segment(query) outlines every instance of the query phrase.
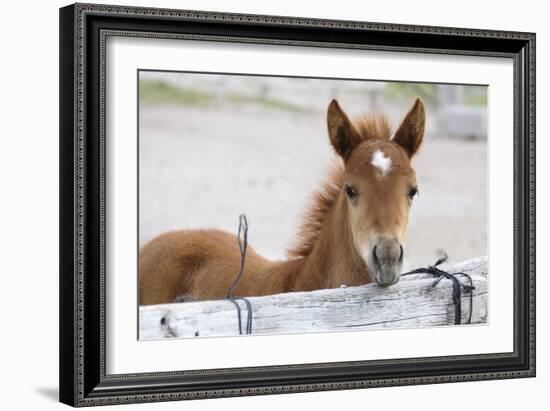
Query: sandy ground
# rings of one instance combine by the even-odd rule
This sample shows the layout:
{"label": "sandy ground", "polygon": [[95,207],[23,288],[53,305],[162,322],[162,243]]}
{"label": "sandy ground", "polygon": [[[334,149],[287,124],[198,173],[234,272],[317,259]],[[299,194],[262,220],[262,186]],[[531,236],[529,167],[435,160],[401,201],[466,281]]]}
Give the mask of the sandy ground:
{"label": "sandy ground", "polygon": [[[292,242],[312,194],[323,180],[334,156],[328,142],[324,113],[297,114],[281,110],[268,110],[243,106],[225,107],[219,110],[208,110],[179,106],[144,106],[140,110],[140,244],[165,231],[183,228],[218,228],[236,233],[239,213],[246,213],[250,224],[249,241],[258,253],[272,259],[281,259]],[[487,254],[487,198],[486,141],[455,140],[436,135],[428,129],[423,148],[414,161],[420,193],[412,208],[405,257],[405,269],[433,263],[440,250],[446,250],[452,262]]]}

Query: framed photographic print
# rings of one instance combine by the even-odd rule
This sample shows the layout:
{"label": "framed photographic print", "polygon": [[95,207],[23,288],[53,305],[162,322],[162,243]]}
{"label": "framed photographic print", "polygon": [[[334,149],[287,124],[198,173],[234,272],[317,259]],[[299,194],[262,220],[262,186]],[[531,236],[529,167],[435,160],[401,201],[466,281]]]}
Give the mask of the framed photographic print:
{"label": "framed photographic print", "polygon": [[60,400],[66,404],[80,406],[527,377],[535,376],[535,34],[528,33],[82,4],[60,9],[60,196],[61,211],[60,324]]}

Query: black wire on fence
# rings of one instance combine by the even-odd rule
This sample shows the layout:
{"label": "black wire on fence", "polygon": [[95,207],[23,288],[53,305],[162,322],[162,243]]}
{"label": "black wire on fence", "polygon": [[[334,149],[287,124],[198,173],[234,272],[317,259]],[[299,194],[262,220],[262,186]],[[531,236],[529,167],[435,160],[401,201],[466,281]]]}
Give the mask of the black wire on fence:
{"label": "black wire on fence", "polygon": [[237,310],[239,334],[242,335],[242,321],[241,308],[236,300],[241,300],[245,302],[247,313],[246,334],[252,334],[252,307],[250,301],[244,297],[233,297],[232,293],[235,287],[237,286],[243,275],[245,266],[246,254],[248,243],[247,237],[248,233],[248,222],[245,214],[241,214],[239,217],[239,224],[237,237],[240,254],[240,270],[237,276],[229,288],[226,298],[234,304]]}
{"label": "black wire on fence", "polygon": [[[475,288],[471,277],[469,274],[461,272],[453,273],[449,273],[437,267],[448,259],[448,255],[445,255],[437,260],[435,264],[431,266],[423,268],[419,268],[400,275],[405,276],[414,274],[425,273],[429,274],[437,278],[432,285],[432,287],[436,287],[444,277],[452,281],[452,297],[455,310],[455,325],[460,325],[462,317],[461,292],[463,288],[469,295],[469,312],[468,319],[465,324],[470,324],[472,315],[473,305],[473,291]],[[465,276],[469,282],[469,285],[460,283],[458,276]]]}

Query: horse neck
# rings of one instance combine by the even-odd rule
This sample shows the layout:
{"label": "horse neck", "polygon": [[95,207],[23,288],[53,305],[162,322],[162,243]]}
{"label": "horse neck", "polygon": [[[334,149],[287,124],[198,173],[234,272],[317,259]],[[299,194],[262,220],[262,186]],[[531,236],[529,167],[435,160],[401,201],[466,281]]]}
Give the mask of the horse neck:
{"label": "horse neck", "polygon": [[349,226],[347,203],[344,195],[340,194],[323,221],[319,236],[310,254],[304,257],[303,264],[295,282],[309,288],[307,285],[311,284],[311,289],[320,288],[334,288],[343,285],[357,285],[369,282],[365,264],[360,256],[356,252],[353,244],[351,230]]}

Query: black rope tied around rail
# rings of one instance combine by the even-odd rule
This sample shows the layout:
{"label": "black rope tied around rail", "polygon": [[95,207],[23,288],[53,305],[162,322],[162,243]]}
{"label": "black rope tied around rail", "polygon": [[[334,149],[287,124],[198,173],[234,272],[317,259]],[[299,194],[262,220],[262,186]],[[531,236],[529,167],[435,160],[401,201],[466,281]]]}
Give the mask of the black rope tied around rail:
{"label": "black rope tied around rail", "polygon": [[244,272],[247,248],[248,242],[247,243],[248,225],[246,215],[242,214],[239,217],[239,224],[237,238],[240,254],[240,269],[238,275],[228,289],[227,298],[229,300],[234,304],[237,310],[239,334],[242,335],[242,321],[241,308],[236,300],[243,300],[246,306],[247,312],[246,334],[252,334],[252,307],[250,301],[243,297],[233,297],[232,293],[234,289],[238,284],[241,279]]}
{"label": "black rope tied around rail", "polygon": [[[432,283],[432,287],[436,287],[444,277],[452,281],[453,289],[452,297],[455,310],[455,325],[460,325],[462,316],[461,297],[461,292],[463,288],[469,295],[469,312],[468,319],[465,324],[470,324],[472,315],[473,303],[473,292],[474,288],[472,279],[470,275],[462,272],[450,273],[440,269],[438,266],[443,263],[449,258],[445,255],[438,259],[434,265],[424,268],[419,268],[400,275],[405,276],[415,274],[426,273],[438,278]],[[469,284],[461,284],[457,276],[465,276],[469,282]]]}

